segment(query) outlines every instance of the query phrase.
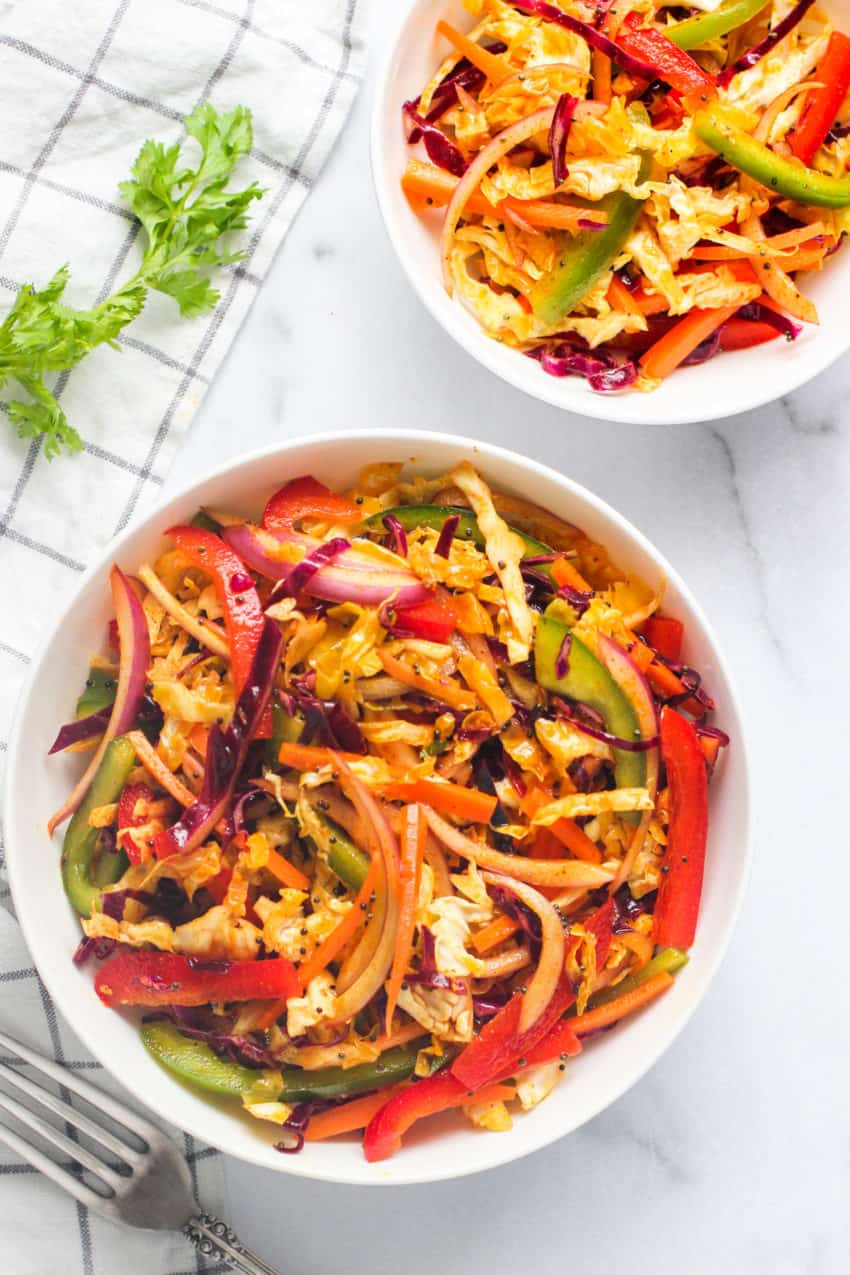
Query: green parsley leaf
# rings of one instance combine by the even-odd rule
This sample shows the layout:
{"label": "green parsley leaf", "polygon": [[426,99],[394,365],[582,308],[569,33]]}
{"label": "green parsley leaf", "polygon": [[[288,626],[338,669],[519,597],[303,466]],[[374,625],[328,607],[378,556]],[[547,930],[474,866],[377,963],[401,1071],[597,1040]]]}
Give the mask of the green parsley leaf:
{"label": "green parsley leaf", "polygon": [[61,301],[70,275],[64,265],[41,291],[29,284],[23,286],[0,328],[0,388],[14,381],[30,396],[28,400],[15,399],[4,406],[20,438],[44,437],[44,454],[50,459],[64,449],[75,452],[83,443],[44,379],[47,374],[71,370],[98,344],[115,344],[117,336],[144,308],[149,288],[173,297],[184,317],[195,317],[212,309],[220,297],[207,275],[214,267],[239,261],[246,254],[231,247],[230,237],[246,227],[248,206],[265,192],[254,183],[239,192],[225,189],[237,162],[250,152],[253,142],[251,112],[242,105],[222,114],[206,102],[184,120],[186,131],[201,149],[196,167],[184,166],[180,146],[147,140],[140,149],[129,178],[118,187],[143,227],[147,241],[139,269],[117,292],[91,309],[75,309]]}

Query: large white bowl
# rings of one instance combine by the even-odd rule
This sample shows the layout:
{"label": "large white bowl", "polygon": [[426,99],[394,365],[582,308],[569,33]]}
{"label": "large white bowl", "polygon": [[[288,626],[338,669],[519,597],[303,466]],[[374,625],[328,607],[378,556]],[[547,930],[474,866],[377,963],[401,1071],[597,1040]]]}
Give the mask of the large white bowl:
{"label": "large white bowl", "polygon": [[[592,418],[642,424],[677,424],[718,419],[770,403],[806,383],[850,348],[850,326],[846,321],[846,300],[850,279],[850,251],[845,249],[828,262],[822,273],[805,275],[804,288],[819,309],[820,327],[808,326],[794,343],[780,339],[752,349],[724,355],[674,374],[651,394],[628,391],[615,394],[594,393],[582,379],[547,376],[535,361],[487,336],[471,313],[445,292],[440,272],[439,214],[422,217],[412,210],[399,184],[411,149],[405,144],[401,112],[402,102],[417,97],[450,47],[435,31],[437,20],[444,18],[463,31],[469,29],[472,21],[461,0],[415,0],[411,7],[400,6],[399,24],[378,71],[371,128],[372,171],[379,205],[389,237],[413,288],[437,322],[475,359],[512,385],[545,402]],[[845,28],[850,11],[848,0],[835,0],[824,7],[844,17]]]}
{"label": "large white bowl", "polygon": [[[316,437],[253,453],[239,463],[226,465],[190,487],[113,542],[57,617],[56,627],[32,665],[11,738],[4,812],[9,873],[17,912],[36,965],[58,1007],[93,1053],[144,1103],[181,1128],[239,1158],[282,1172],[347,1183],[398,1184],[449,1178],[504,1164],[567,1134],[608,1106],[644,1074],[676,1037],[702,998],[726,948],[742,897],[748,866],[748,784],[742,725],[728,670],[707,621],[684,583],[638,531],[590,492],[551,470],[507,451],[453,435],[365,431]],[[162,550],[162,530],[192,515],[201,504],[256,514],[272,491],[288,479],[308,471],[333,486],[351,483],[361,465],[380,459],[413,462],[424,472],[443,473],[464,457],[471,458],[495,487],[531,498],[579,525],[609,548],[614,558],[649,581],[667,577],[666,607],[686,622],[687,659],[702,670],[717,702],[717,719],[734,737],[733,761],[720,769],[712,788],[708,864],[698,935],[691,959],[669,994],[634,1020],[589,1045],[552,1096],[539,1109],[517,1119],[511,1133],[482,1134],[460,1121],[434,1122],[410,1134],[401,1153],[387,1163],[368,1165],[357,1142],[309,1145],[296,1157],[274,1151],[275,1127],[246,1119],[232,1105],[216,1104],[181,1085],[154,1062],[142,1046],[132,1019],[101,1006],[93,990],[91,971],[74,968],[70,958],[80,938],[79,922],[64,897],[59,870],[59,839],[51,843],[44,828],[80,770],[80,759],[46,756],[59,724],[71,716],[91,651],[99,650],[109,613],[107,573],[113,559],[130,572]]]}

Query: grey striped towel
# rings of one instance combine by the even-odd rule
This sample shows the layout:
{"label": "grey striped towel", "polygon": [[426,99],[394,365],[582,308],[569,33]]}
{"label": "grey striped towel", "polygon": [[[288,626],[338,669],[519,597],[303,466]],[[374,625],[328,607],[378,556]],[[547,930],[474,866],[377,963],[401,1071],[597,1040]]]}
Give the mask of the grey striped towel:
{"label": "grey striped towel", "polygon": [[[84,438],[83,452],[48,462],[39,443],[21,442],[0,414],[0,768],[17,695],[32,654],[63,595],[73,588],[80,572],[117,531],[156,500],[169,465],[289,226],[324,163],[357,91],[364,54],[357,0],[8,0],[0,8],[0,313],[5,312],[22,282],[41,284],[66,260],[72,267],[71,303],[89,305],[101,299],[134,270],[138,227],[116,192],[144,138],[180,139],[182,118],[207,99],[223,110],[242,101],[254,111],[254,150],[239,168],[239,185],[256,179],[268,192],[253,208],[245,259],[220,278],[221,300],[213,312],[191,321],[180,318],[171,299],[156,295],[120,339],[121,353],[102,347],[54,387],[70,419]],[[0,1151],[4,1217],[4,1268],[15,1275],[112,1275],[117,1270],[157,1275],[204,1269],[183,1240],[122,1232],[97,1220]],[[54,1012],[10,914],[0,913],[0,1022],[72,1066],[97,1071],[97,1083],[109,1083]],[[185,1148],[207,1207],[220,1207],[221,1171],[218,1155],[185,1139]],[[4,853],[0,837],[0,903],[11,904],[2,874]]]}

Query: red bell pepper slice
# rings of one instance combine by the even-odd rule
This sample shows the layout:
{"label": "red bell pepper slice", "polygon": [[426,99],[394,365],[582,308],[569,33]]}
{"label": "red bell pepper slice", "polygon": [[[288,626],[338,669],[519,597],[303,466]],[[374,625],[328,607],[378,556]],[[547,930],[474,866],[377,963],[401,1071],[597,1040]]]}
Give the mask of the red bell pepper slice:
{"label": "red bell pepper slice", "polygon": [[440,590],[431,597],[422,602],[403,607],[390,606],[384,613],[390,632],[399,636],[417,638],[444,644],[456,628],[456,620],[448,595]]}
{"label": "red bell pepper slice", "polygon": [[781,334],[778,329],[769,324],[760,321],[732,318],[723,324],[719,332],[720,348],[725,352],[750,348],[778,338]]}
{"label": "red bell pepper slice", "polygon": [[267,999],[286,999],[300,994],[300,985],[294,965],[284,958],[255,961],[220,961],[204,962],[188,956],[156,951],[134,950],[119,953],[102,965],[95,980],[97,994],[105,1005],[169,1006],[197,1006],[211,1003]]}
{"label": "red bell pepper slice", "polygon": [[717,92],[714,80],[688,53],[677,46],[659,29],[641,26],[641,16],[632,11],[625,19],[617,35],[616,42],[624,51],[655,68],[659,77],[683,97],[698,97],[702,103]]}
{"label": "red bell pepper slice", "polygon": [[[462,1105],[472,1097],[470,1091],[449,1072],[445,1072],[423,1079],[396,1093],[373,1115],[365,1130],[363,1145],[366,1159],[371,1162],[387,1159],[400,1149],[403,1135],[420,1119]],[[480,1095],[480,1101],[493,1101],[513,1097],[513,1091],[508,1087],[493,1085]]]}
{"label": "red bell pepper slice", "polygon": [[613,933],[613,928],[615,917],[615,907],[613,898],[609,897],[607,901],[581,922],[582,927],[589,933],[593,935],[596,941],[595,954],[595,960],[597,972],[603,968],[609,954]]}
{"label": "red bell pepper slice", "polygon": [[149,821],[145,813],[135,813],[138,801],[151,802],[155,799],[152,790],[145,782],[126,785],[122,792],[118,804],[116,822],[118,831],[116,839],[118,847],[125,851],[132,864],[141,863],[141,855],[135,841],[130,837],[124,835],[127,829],[141,826]]}
{"label": "red bell pepper slice", "polygon": [[[241,559],[219,536],[203,528],[188,525],[174,526],[166,533],[194,565],[212,577],[223,606],[226,630],[231,657],[231,670],[237,698],[246,684],[265,623],[265,618],[257,590]],[[268,705],[257,731],[257,738],[271,738],[272,713]]]}
{"label": "red bell pepper slice", "polygon": [[684,626],[681,621],[671,617],[653,616],[646,623],[644,632],[649,645],[665,659],[677,663],[681,657],[681,650],[684,631]]}
{"label": "red bell pepper slice", "polygon": [[823,58],[810,78],[823,84],[821,88],[810,90],[806,96],[798,123],[788,138],[793,153],[805,164],[809,166],[835,122],[837,113],[850,87],[850,38],[841,32],[833,31]]}
{"label": "red bell pepper slice", "polygon": [[568,1019],[559,1020],[548,1034],[531,1049],[527,1052],[526,1061],[529,1066],[552,1061],[563,1056],[574,1057],[582,1051],[582,1046],[572,1027],[572,1020]]}
{"label": "red bell pepper slice", "polygon": [[662,871],[662,879],[654,912],[656,945],[688,949],[692,944],[695,936],[703,879],[708,823],[708,782],[705,759],[695,728],[676,711],[666,706],[661,711],[660,728],[661,751],[668,777],[670,814],[667,845]]}
{"label": "red bell pepper slice", "polygon": [[261,522],[263,528],[270,531],[290,531],[296,522],[308,518],[344,524],[362,521],[364,512],[358,505],[326,487],[311,476],[302,476],[291,481],[273,495],[266,505]]}
{"label": "red bell pepper slice", "polygon": [[519,1033],[518,1026],[523,992],[517,991],[504,1007],[482,1027],[480,1032],[458,1056],[452,1065],[451,1072],[466,1088],[474,1091],[491,1081],[511,1074],[539,1041],[546,1036],[576,997],[567,977],[563,974],[559,985],[545,1010],[523,1033]]}

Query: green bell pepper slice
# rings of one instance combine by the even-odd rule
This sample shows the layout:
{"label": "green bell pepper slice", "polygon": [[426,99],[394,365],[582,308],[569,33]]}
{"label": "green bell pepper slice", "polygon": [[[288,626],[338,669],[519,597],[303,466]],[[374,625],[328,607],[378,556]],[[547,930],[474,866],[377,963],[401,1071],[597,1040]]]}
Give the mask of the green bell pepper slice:
{"label": "green bell pepper slice", "polygon": [[[557,677],[556,661],[570,626],[551,613],[551,606],[538,621],[534,644],[535,672],[537,683],[547,691],[587,705],[603,716],[606,731],[625,740],[641,738],[637,715],[630,700],[595,654],[577,637],[573,634],[569,652],[567,676]],[[615,750],[615,776],[618,787],[643,787],[646,780],[646,758],[644,753]],[[632,823],[639,817],[636,811],[620,816]]]}
{"label": "green bell pepper slice", "polygon": [[[588,207],[590,218],[594,209],[607,213],[607,223],[602,230],[582,230],[572,238],[565,237],[563,249],[553,270],[536,284],[531,293],[530,299],[534,315],[546,325],[554,325],[573,311],[587,293],[611,266],[620,253],[633,230],[643,206],[641,201],[621,191],[615,191]],[[643,155],[637,180],[646,181],[650,173],[651,158]]]}
{"label": "green bell pepper slice", "polygon": [[141,1038],[147,1049],[162,1066],[196,1087],[223,1097],[240,1098],[245,1094],[256,1100],[296,1103],[313,1100],[344,1098],[390,1086],[410,1077],[414,1071],[419,1045],[415,1043],[386,1051],[372,1062],[348,1068],[334,1067],[309,1071],[285,1065],[280,1071],[268,1070],[259,1071],[219,1058],[205,1042],[183,1036],[175,1025],[164,1019],[144,1024],[141,1029]]}
{"label": "green bell pepper slice", "polygon": [[728,0],[712,12],[700,12],[687,19],[667,25],[663,29],[663,34],[683,50],[690,50],[723,36],[745,24],[766,6],[769,0]]}
{"label": "green bell pepper slice", "polygon": [[71,820],[65,834],[61,859],[63,884],[69,901],[81,916],[90,916],[99,906],[102,887],[116,883],[128,866],[127,856],[122,852],[98,854],[101,830],[89,827],[88,820],[92,809],[117,801],[136,762],[135,751],[126,738],[120,736],[110,742],[87,793]]}
{"label": "green bell pepper slice", "polygon": [[[384,531],[383,519],[388,516],[396,517],[407,532],[423,526],[439,531],[448,517],[458,515],[459,521],[455,534],[457,538],[473,541],[480,549],[485,546],[485,540],[474,514],[467,507],[457,506],[413,505],[392,508],[382,511],[366,520],[365,526],[374,531]],[[550,547],[512,526],[512,530],[526,545],[526,556],[536,556],[553,552]]]}
{"label": "green bell pepper slice", "polygon": [[274,768],[278,765],[279,755],[281,744],[285,742],[297,742],[300,737],[304,724],[302,718],[295,716],[290,716],[282,705],[276,701],[272,704],[272,734],[265,747],[265,758],[267,766]]}
{"label": "green bell pepper slice", "polygon": [[836,178],[807,167],[798,161],[785,159],[742,130],[716,121],[709,112],[701,111],[693,117],[694,131],[701,140],[731,165],[771,190],[793,201],[814,206],[840,208],[850,205],[850,175]]}
{"label": "green bell pepper slice", "polygon": [[688,963],[689,959],[688,953],[680,949],[669,947],[661,949],[638,971],[620,982],[601,991],[591,998],[591,1004],[593,1008],[607,1003],[634,990],[653,977],[663,972],[674,974]]}
{"label": "green bell pepper slice", "polygon": [[117,692],[117,677],[110,671],[93,665],[90,669],[83,691],[78,699],[75,711],[75,716],[78,720],[99,711],[113,703]]}
{"label": "green bell pepper slice", "polygon": [[350,890],[359,891],[366,877],[370,862],[369,856],[360,849],[337,824],[320,814],[320,820],[328,830],[329,835],[328,866]]}

